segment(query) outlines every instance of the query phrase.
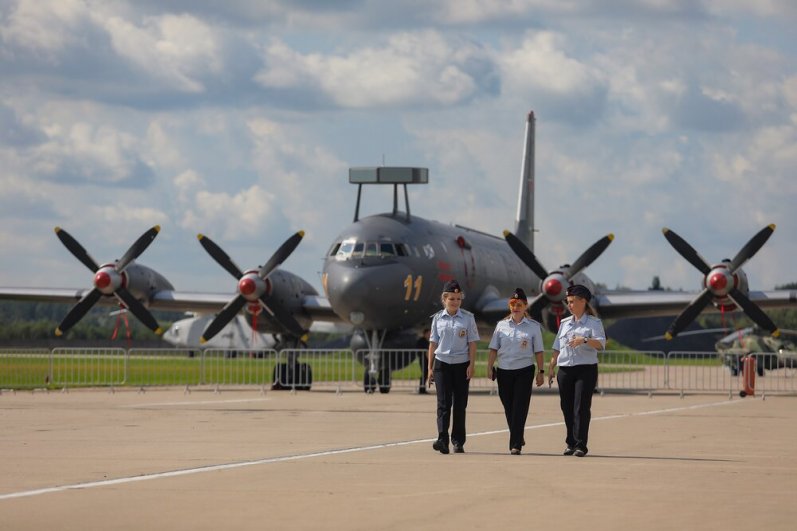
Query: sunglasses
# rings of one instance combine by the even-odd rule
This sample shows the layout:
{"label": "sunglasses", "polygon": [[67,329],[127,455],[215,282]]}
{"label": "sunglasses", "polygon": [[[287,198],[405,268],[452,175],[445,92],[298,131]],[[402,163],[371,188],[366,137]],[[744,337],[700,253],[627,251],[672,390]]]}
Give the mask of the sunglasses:
{"label": "sunglasses", "polygon": [[521,306],[526,306],[527,303],[524,301],[517,299],[513,299],[509,301],[509,305],[512,306],[518,306],[523,307]]}

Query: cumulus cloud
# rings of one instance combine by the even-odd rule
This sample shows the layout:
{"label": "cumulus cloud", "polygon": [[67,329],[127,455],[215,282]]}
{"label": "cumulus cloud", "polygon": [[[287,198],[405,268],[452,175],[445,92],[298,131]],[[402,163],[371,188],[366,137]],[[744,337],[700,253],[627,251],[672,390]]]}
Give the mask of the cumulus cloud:
{"label": "cumulus cloud", "polygon": [[502,55],[500,59],[503,92],[514,98],[532,101],[550,117],[576,123],[592,122],[602,114],[606,98],[607,86],[600,72],[593,67],[569,55],[565,49],[566,39],[562,34],[546,31],[529,34],[518,47]]}
{"label": "cumulus cloud", "polygon": [[479,44],[458,39],[448,39],[433,31],[393,34],[382,47],[367,47],[336,55],[315,53],[304,54],[292,49],[282,41],[276,40],[264,49],[265,67],[254,76],[258,83],[266,89],[285,90],[318,90],[318,97],[346,108],[399,107],[411,105],[430,106],[447,106],[461,104],[478,96],[495,92],[497,79],[488,53]]}
{"label": "cumulus cloud", "polygon": [[204,75],[218,73],[221,68],[217,39],[212,29],[206,24],[190,15],[164,15],[159,17],[147,17],[140,27],[119,17],[111,17],[103,22],[111,38],[112,46],[117,53],[154,78],[166,81],[176,89],[187,92],[201,92],[205,89],[201,79]]}
{"label": "cumulus cloud", "polygon": [[82,44],[85,35],[82,30],[91,25],[91,17],[85,2],[81,0],[20,0],[10,8],[8,14],[0,28],[0,37],[5,47],[30,52],[52,63],[63,49]]}

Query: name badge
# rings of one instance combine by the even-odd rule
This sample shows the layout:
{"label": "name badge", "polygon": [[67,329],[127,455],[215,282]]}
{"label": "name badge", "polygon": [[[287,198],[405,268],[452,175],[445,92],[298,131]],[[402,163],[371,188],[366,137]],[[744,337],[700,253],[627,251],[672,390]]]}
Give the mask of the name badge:
{"label": "name badge", "polygon": [[465,337],[467,333],[468,332],[464,329],[461,329],[459,332],[459,337]]}
{"label": "name badge", "polygon": [[524,339],[525,340],[522,340],[520,345],[521,347],[521,349],[526,349],[528,346],[528,340]]}

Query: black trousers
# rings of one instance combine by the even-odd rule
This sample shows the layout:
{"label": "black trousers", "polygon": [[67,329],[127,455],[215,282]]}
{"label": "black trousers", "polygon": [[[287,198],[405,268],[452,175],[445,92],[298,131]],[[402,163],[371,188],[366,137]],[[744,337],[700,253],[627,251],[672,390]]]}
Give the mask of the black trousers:
{"label": "black trousers", "polygon": [[509,448],[521,449],[525,442],[524,438],[525,424],[527,419],[532,391],[532,384],[535,373],[535,365],[528,367],[513,370],[497,369],[497,382],[499,395],[504,409],[508,427],[510,432]]}
{"label": "black trousers", "polygon": [[[451,433],[450,440],[453,444],[464,445],[466,438],[465,416],[468,399],[469,383],[467,376],[467,369],[469,362],[457,364],[448,364],[435,358],[433,367],[434,375],[434,383],[437,395],[437,417],[438,439],[447,444],[449,443],[449,428],[451,424]],[[452,410],[453,412],[453,426],[452,423]]]}
{"label": "black trousers", "polygon": [[591,416],[591,407],[592,397],[597,383],[598,373],[598,364],[589,365],[559,366],[557,378],[560,396],[560,403],[567,431],[566,442],[567,446],[587,451],[588,435]]}

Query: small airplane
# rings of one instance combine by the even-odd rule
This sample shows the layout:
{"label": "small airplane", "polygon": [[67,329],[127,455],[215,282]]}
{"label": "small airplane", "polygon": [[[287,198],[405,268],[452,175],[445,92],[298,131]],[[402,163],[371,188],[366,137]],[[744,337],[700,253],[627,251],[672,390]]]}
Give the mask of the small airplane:
{"label": "small airplane", "polygon": [[759,376],[763,376],[765,370],[775,370],[781,368],[797,368],[797,331],[789,330],[781,330],[781,334],[777,337],[771,335],[757,326],[753,326],[734,331],[716,342],[715,348],[721,357],[723,364],[729,367],[731,374],[735,376],[742,372],[742,358],[753,353],[756,357],[756,371]]}
{"label": "small airplane", "polygon": [[[120,260],[100,268],[74,240],[56,231],[69,250],[95,273],[92,290],[69,290],[26,288],[0,288],[0,299],[78,302],[58,328],[63,333],[95,303],[114,303],[114,296],[153,331],[159,328],[147,308],[215,315],[200,339],[208,342],[239,314],[262,317],[252,320],[258,332],[276,333],[282,344],[300,345],[304,334],[319,322],[353,327],[351,346],[365,366],[363,385],[365,392],[390,392],[392,373],[417,359],[414,350],[421,330],[440,307],[440,295],[445,281],[457,279],[465,291],[464,309],[473,312],[484,335],[490,334],[496,321],[507,314],[508,295],[521,285],[531,295],[530,310],[533,317],[555,332],[565,311],[566,287],[577,283],[586,285],[594,293],[593,306],[603,318],[680,315],[668,331],[673,337],[711,303],[715,311],[741,307],[753,320],[777,331],[760,308],[797,306],[796,291],[750,291],[741,266],[758,251],[774,229],[772,225],[754,237],[731,262],[710,266],[673,232],[665,229],[664,234],[678,252],[704,273],[702,293],[635,291],[600,291],[583,271],[607,249],[614,237],[612,233],[599,238],[571,263],[548,271],[533,253],[534,213],[534,113],[528,113],[516,219],[514,232],[504,231],[503,238],[459,225],[448,225],[411,214],[407,184],[428,184],[428,169],[407,167],[351,168],[348,181],[359,186],[353,222],[339,233],[325,256],[322,277],[325,296],[320,296],[304,279],[278,267],[298,245],[303,235],[301,231],[289,237],[264,265],[243,272],[220,247],[203,234],[198,237],[204,249],[237,280],[235,295],[177,292],[160,273],[134,262],[158,232],[157,227],[146,232]],[[393,185],[393,211],[359,218],[363,186]],[[403,186],[405,210],[399,211],[399,186]]]}

